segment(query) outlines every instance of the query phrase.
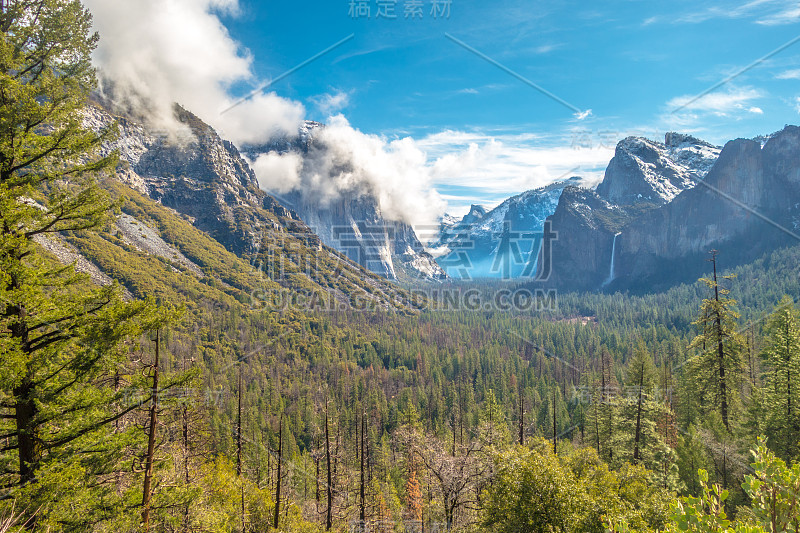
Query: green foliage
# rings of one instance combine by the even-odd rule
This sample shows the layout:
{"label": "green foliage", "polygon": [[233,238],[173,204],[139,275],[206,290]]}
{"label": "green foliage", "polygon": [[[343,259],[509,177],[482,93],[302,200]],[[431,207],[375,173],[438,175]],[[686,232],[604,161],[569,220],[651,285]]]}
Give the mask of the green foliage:
{"label": "green foliage", "polygon": [[757,447],[753,452],[754,460],[753,467],[755,474],[745,476],[743,487],[752,501],[752,512],[756,520],[764,530],[770,533],[785,532],[792,533],[800,533],[800,463],[795,463],[790,467],[767,448],[765,440],[760,438]]}
{"label": "green foliage", "polygon": [[625,524],[633,531],[655,531],[665,526],[670,492],[653,486],[650,472],[639,466],[627,465],[617,472],[610,470],[593,449],[587,448],[559,457],[553,455],[546,440],[533,443],[533,450],[519,448],[502,454],[498,460],[497,473],[485,496],[483,524],[495,532],[537,532],[542,531],[575,532],[604,532],[610,523]]}
{"label": "green foliage", "polygon": [[770,436],[770,446],[785,459],[800,459],[800,405],[798,405],[798,392],[800,388],[800,313],[796,308],[792,298],[785,295],[767,321],[765,344],[762,350],[762,356],[766,366],[764,370],[764,385],[760,397],[766,418],[762,427]]}
{"label": "green foliage", "polygon": [[757,449],[753,451],[754,461],[753,466],[754,474],[745,476],[743,487],[752,501],[751,508],[740,511],[741,518],[735,521],[730,519],[725,510],[725,503],[730,493],[718,484],[708,485],[708,474],[704,469],[699,469],[699,482],[702,490],[697,497],[689,496],[682,498],[674,504],[672,509],[673,531],[749,533],[761,533],[796,532],[800,531],[800,503],[797,498],[800,487],[800,465],[796,464],[790,468],[768,449],[764,440],[760,438]]}
{"label": "green foliage", "polygon": [[494,482],[486,494],[484,525],[499,533],[513,533],[548,531],[576,531],[575,526],[582,521],[582,509],[586,508],[588,498],[578,485],[572,473],[561,465],[557,457],[551,453],[525,450],[517,450],[500,455],[497,472]]}

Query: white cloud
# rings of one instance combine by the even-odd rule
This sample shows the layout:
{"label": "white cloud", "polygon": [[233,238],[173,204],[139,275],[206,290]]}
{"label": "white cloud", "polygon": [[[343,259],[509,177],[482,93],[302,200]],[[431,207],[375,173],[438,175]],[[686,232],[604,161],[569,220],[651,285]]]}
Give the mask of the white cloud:
{"label": "white cloud", "polygon": [[790,8],[768,16],[755,21],[759,24],[769,26],[791,24],[800,21],[800,7],[795,6],[795,7]]}
{"label": "white cloud", "polygon": [[749,113],[758,114],[762,114],[764,113],[762,109],[758,107],[754,106],[752,108],[751,106],[748,110]]}
{"label": "white cloud", "polygon": [[338,115],[330,118],[327,125],[315,132],[314,142],[305,157],[268,154],[260,155],[254,163],[254,169],[263,188],[269,191],[283,193],[293,190],[299,190],[306,199],[324,204],[344,196],[369,195],[377,201],[384,218],[415,224],[434,224],[445,210],[446,203],[434,189],[425,154],[411,137],[393,140],[376,135],[365,134],[352,127],[344,116]]}
{"label": "white cloud", "polygon": [[800,97],[795,97],[795,98],[794,102],[796,111],[800,114]]}
{"label": "white cloud", "polygon": [[617,138],[591,143],[583,149],[575,142],[577,134],[567,134],[554,137],[531,134],[511,135],[493,135],[449,130],[428,136],[417,141],[417,145],[427,153],[433,182],[439,187],[445,189],[452,186],[472,191],[461,198],[461,205],[457,203],[457,196],[450,195],[446,198],[451,201],[451,211],[459,212],[475,198],[507,197],[577,175],[583,177],[585,184],[594,184],[600,181],[606,166],[613,155]]}
{"label": "white cloud", "polygon": [[176,130],[182,127],[173,119],[172,104],[179,103],[219,130],[222,135],[237,143],[262,141],[275,134],[296,131],[305,111],[301,104],[277,96],[273,93],[258,95],[225,113],[220,113],[235,101],[228,92],[232,84],[246,82],[257,85],[258,81],[252,73],[252,58],[230,35],[216,14],[220,9],[235,14],[239,8],[236,0],[139,0],[135,2],[111,2],[107,0],[86,0],[86,4],[92,13],[94,26],[101,36],[94,58],[102,77],[113,85],[115,97],[147,117],[156,127]]}
{"label": "white cloud", "polygon": [[320,112],[327,117],[338,113],[350,105],[350,99],[351,93],[343,91],[336,91],[333,93],[328,93],[311,98],[311,100]]}
{"label": "white cloud", "polygon": [[776,79],[800,79],[800,69],[791,69],[793,70],[788,70],[780,73],[775,76]]}
{"label": "white cloud", "polygon": [[670,111],[678,110],[683,114],[689,112],[708,113],[720,116],[727,116],[735,113],[746,112],[758,112],[749,103],[763,96],[762,92],[753,88],[741,88],[739,89],[732,89],[727,92],[712,92],[699,97],[695,95],[686,95],[673,98],[666,104]]}
{"label": "white cloud", "polygon": [[303,163],[300,155],[296,153],[279,154],[273,152],[265,154],[261,154],[253,161],[249,161],[250,165],[256,174],[261,188],[270,191],[281,194],[294,190],[301,184],[300,172]]}

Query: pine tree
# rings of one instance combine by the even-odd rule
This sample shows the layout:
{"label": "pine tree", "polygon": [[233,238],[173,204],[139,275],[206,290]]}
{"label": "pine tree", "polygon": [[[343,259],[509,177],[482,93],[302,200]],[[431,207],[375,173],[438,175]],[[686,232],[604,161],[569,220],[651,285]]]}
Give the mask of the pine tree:
{"label": "pine tree", "polygon": [[41,507],[36,520],[47,519],[50,513],[63,512],[52,529],[66,528],[71,523],[101,520],[97,496],[75,496],[78,487],[101,491],[103,484],[84,482],[83,475],[107,473],[115,462],[98,458],[113,453],[114,441],[103,428],[138,407],[123,403],[131,391],[104,386],[102,379],[126,359],[121,341],[142,331],[135,323],[147,307],[142,303],[122,303],[118,287],[95,288],[71,267],[60,267],[43,254],[36,241],[55,238],[58,232],[93,230],[104,224],[115,206],[96,183],[116,167],[117,157],[98,155],[101,144],[111,138],[110,130],[97,134],[84,129],[82,112],[96,80],[89,59],[98,37],[91,33],[91,17],[77,0],[29,0],[10,2],[0,14],[0,214],[0,405],[3,410],[3,432],[10,442],[3,450],[4,470],[1,486],[21,488],[20,498],[30,498],[29,514]]}
{"label": "pine tree", "polygon": [[766,343],[761,354],[767,366],[764,378],[765,382],[763,393],[767,415],[766,430],[769,438],[768,443],[780,457],[786,460],[797,458],[800,453],[800,390],[800,315],[791,298],[785,295],[768,320],[766,330]]}
{"label": "pine tree", "polygon": [[497,400],[493,390],[488,389],[480,415],[479,439],[490,449],[497,448],[501,448],[509,444],[511,440],[511,436],[504,412]]}
{"label": "pine tree", "polygon": [[[701,279],[713,293],[712,297],[703,300],[699,317],[694,323],[701,332],[692,342],[691,346],[699,351],[689,365],[690,377],[697,392],[697,399],[701,412],[708,412],[709,407],[717,411],[726,430],[731,431],[732,412],[738,407],[738,395],[743,371],[742,354],[744,344],[741,336],[738,332],[736,321],[739,317],[736,307],[737,301],[727,296],[731,292],[720,285],[717,274],[716,251],[712,251],[713,279]],[[733,276],[722,276],[728,281]]]}
{"label": "pine tree", "polygon": [[659,422],[668,421],[672,414],[667,406],[657,398],[657,372],[651,356],[641,340],[634,351],[633,357],[629,360],[625,384],[625,394],[610,400],[615,422],[610,444],[614,448],[612,465],[619,466],[627,462],[644,466],[653,472],[653,478],[659,485],[671,488],[677,484],[677,470],[675,466],[675,453],[664,437],[664,431],[659,426]]}

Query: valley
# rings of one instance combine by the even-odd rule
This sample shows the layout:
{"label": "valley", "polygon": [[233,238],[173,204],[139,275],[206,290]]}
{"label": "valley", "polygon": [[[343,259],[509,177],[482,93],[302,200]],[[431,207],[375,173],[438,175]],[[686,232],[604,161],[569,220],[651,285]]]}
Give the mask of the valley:
{"label": "valley", "polygon": [[[575,114],[547,121],[546,134],[521,118],[530,95],[489,110],[459,102],[456,129],[436,114],[402,107],[428,84],[470,75],[488,82],[438,95],[440,106],[506,89],[474,66],[416,74],[401,53],[386,62],[415,87],[400,99],[389,82],[356,82],[373,55],[393,53],[353,33],[254,90],[254,55],[239,41],[251,19],[273,24],[257,4],[243,2],[148,2],[149,11],[95,0],[11,0],[0,11],[0,533],[168,533],[679,532],[761,533],[800,530],[800,198],[800,127],[788,125],[768,134],[740,118],[718,125],[735,113],[764,117],[757,127],[786,123],[772,110],[745,103],[767,98],[754,88],[728,103],[723,92],[672,101],[693,115],[656,122],[670,128],[656,136],[604,129],[611,112],[579,108],[449,33],[450,62],[467,53]],[[391,18],[390,3],[351,5],[351,21],[332,23],[337,31],[368,20],[387,35],[450,20],[438,3]],[[382,97],[369,108],[376,117],[401,117],[403,126],[363,132],[343,116],[352,98],[368,98],[374,85]],[[353,81],[352,89],[306,95],[302,68],[331,68],[329,79]],[[558,131],[574,136],[582,125],[605,132],[597,150],[566,146]],[[542,66],[562,45],[521,50],[529,64]],[[484,111],[506,117],[506,129],[471,125]],[[618,28],[605,21],[615,37],[660,24],[658,18]],[[588,80],[559,94],[601,94]],[[764,3],[751,3],[726,21],[735,24]],[[700,125],[698,103],[721,105]],[[316,40],[311,31],[290,39],[294,48]],[[605,42],[586,24],[579,41]],[[495,9],[481,23],[502,34]],[[370,50],[329,56],[350,42]],[[798,79],[790,70],[770,80]],[[426,62],[443,53],[428,46]],[[527,21],[530,7],[513,11]]]}

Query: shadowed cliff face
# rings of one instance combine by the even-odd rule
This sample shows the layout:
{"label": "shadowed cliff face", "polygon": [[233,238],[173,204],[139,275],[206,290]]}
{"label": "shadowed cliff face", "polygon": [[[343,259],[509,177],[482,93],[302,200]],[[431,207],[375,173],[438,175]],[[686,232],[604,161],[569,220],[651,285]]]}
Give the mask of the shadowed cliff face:
{"label": "shadowed cliff face", "polygon": [[386,220],[382,215],[379,207],[372,197],[362,194],[344,194],[332,201],[319,201],[294,191],[282,198],[306,222],[325,244],[340,251],[372,272],[392,280],[409,281],[416,279],[442,279],[447,276],[430,254],[425,251],[413,228],[406,223]]}
{"label": "shadowed cliff face", "polygon": [[610,203],[593,190],[576,187],[569,187],[563,190],[556,212],[548,219],[552,224],[553,230],[557,232],[557,238],[552,245],[552,273],[548,284],[571,290],[593,290],[601,287],[608,279],[615,234],[642,210],[633,206],[620,207]]}
{"label": "shadowed cliff face", "polygon": [[681,194],[671,204],[647,214],[624,230],[618,245],[620,286],[643,287],[648,285],[659,287],[682,278],[690,279],[701,274],[706,266],[702,260],[712,248],[721,250],[727,267],[754,260],[764,253],[797,241],[798,227],[800,194],[800,128],[788,127],[770,138],[763,148],[757,141],[738,139],[726,144],[717,162],[701,184]]}
{"label": "shadowed cliff face", "polygon": [[[675,283],[693,281],[706,270],[705,258],[709,249],[719,249],[727,267],[754,260],[762,254],[796,241],[790,233],[800,233],[800,128],[791,126],[770,137],[763,147],[759,141],[739,139],[727,143],[707,173],[703,171],[713,153],[712,145],[685,136],[668,138],[666,145],[628,138],[621,142],[598,191],[566,190],[551,220],[560,238],[553,246],[553,284],[566,288],[648,291],[665,288]],[[617,232],[615,278],[607,285],[614,236]],[[684,188],[672,197],[642,193],[664,191],[677,184]]]}

